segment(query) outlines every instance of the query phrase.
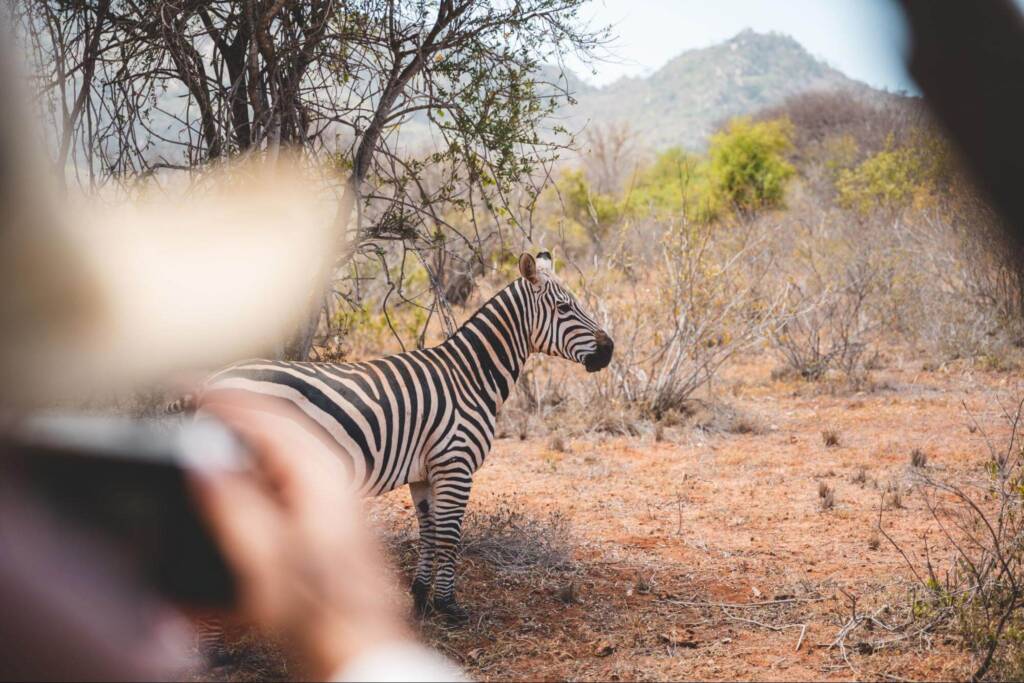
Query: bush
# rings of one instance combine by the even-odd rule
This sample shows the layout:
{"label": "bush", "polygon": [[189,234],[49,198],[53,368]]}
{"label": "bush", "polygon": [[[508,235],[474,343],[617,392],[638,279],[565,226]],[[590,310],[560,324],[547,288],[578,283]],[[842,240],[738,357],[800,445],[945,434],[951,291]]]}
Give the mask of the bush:
{"label": "bush", "polygon": [[679,148],[669,148],[657,156],[654,163],[640,173],[624,199],[631,217],[640,218],[651,216],[670,219],[683,216],[692,221],[704,222],[714,219],[717,213],[717,201],[709,178],[708,162]]}
{"label": "bush", "polygon": [[878,530],[898,549],[916,578],[923,596],[915,605],[915,617],[936,627],[944,626],[957,630],[978,659],[972,680],[1020,680],[1024,675],[1024,502],[1024,451],[1021,447],[1021,421],[1024,416],[1024,401],[1019,401],[1015,412],[1003,413],[1009,426],[1009,438],[1000,445],[983,436],[988,452],[980,479],[964,484],[940,478],[930,470],[916,469],[916,486],[938,531],[948,542],[952,556],[945,569],[939,569],[925,548],[923,565],[914,561],[884,530],[880,511]]}
{"label": "bush", "polygon": [[725,131],[715,134],[711,139],[709,151],[711,176],[716,194],[725,205],[733,207],[741,212],[751,212],[764,208],[775,208],[783,206],[786,184],[796,171],[785,158],[791,147],[792,126],[788,119],[754,122],[745,118],[733,119]]}
{"label": "bush", "polygon": [[763,246],[761,238],[739,226],[732,232],[716,230],[714,226],[680,220],[664,225],[652,253],[640,263],[631,241],[623,243],[638,280],[629,284],[621,281],[625,273],[607,267],[604,285],[591,290],[592,309],[602,311],[599,321],[616,341],[616,356],[608,372],[589,381],[600,390],[599,398],[631,406],[643,416],[656,420],[673,411],[686,413],[685,404],[694,391],[710,382],[722,365],[736,354],[762,338],[774,321],[779,304],[765,281],[772,262],[762,258]]}
{"label": "bush", "polygon": [[614,196],[594,191],[582,171],[575,170],[564,173],[558,183],[558,188],[563,200],[567,216],[584,228],[590,240],[597,245],[605,236],[610,228],[620,220],[623,210],[621,203]]}
{"label": "bush", "polygon": [[790,368],[806,381],[822,380],[830,370],[836,370],[852,387],[859,387],[866,378],[865,360],[867,348],[867,337],[871,327],[867,304],[878,288],[877,271],[871,266],[863,265],[848,267],[842,286],[836,289],[828,288],[812,294],[794,283],[788,293],[788,311],[781,324],[771,330],[771,340],[775,349]]}
{"label": "bush", "polygon": [[480,558],[499,571],[518,572],[530,569],[563,570],[572,568],[573,536],[569,522],[560,512],[553,512],[545,517],[535,517],[528,513],[516,497],[499,497],[493,509],[487,512],[481,512],[471,509],[467,512],[463,528],[461,554],[465,557]]}

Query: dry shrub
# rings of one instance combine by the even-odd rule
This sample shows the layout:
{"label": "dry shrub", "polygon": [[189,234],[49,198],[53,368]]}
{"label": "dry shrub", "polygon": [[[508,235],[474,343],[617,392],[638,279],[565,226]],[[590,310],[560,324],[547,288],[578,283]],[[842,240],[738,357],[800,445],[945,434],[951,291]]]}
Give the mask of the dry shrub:
{"label": "dry shrub", "polygon": [[588,430],[613,436],[639,436],[640,432],[637,419],[627,411],[621,410],[602,414],[593,415],[589,423]]}
{"label": "dry shrub", "polygon": [[559,512],[552,512],[544,517],[537,517],[528,513],[516,497],[499,497],[495,506],[487,511],[468,510],[463,524],[462,553],[464,557],[481,559],[499,571],[518,572],[534,569],[555,570],[568,570],[573,568],[572,553],[573,548],[571,528],[567,519]]}
{"label": "dry shrub", "polygon": [[527,364],[508,400],[499,413],[496,426],[496,433],[499,438],[513,437],[523,440],[546,434],[548,425],[555,426],[564,410],[566,398],[561,391],[556,373],[549,372],[543,362],[533,362]]}
{"label": "dry shrub", "polygon": [[819,504],[822,511],[827,511],[833,509],[835,505],[835,498],[834,489],[825,482],[819,482],[818,490]]}
{"label": "dry shrub", "polygon": [[285,650],[279,645],[253,632],[246,632],[235,638],[226,638],[217,656],[225,662],[212,670],[198,672],[193,680],[241,680],[254,681],[287,680],[293,676],[295,672],[289,673],[288,659],[285,655]]}
{"label": "dry shrub", "polygon": [[927,454],[921,448],[914,448],[910,455],[910,463],[913,468],[922,468],[926,466],[928,458]]}
{"label": "dry shrub", "polygon": [[849,384],[858,388],[867,380],[867,337],[873,326],[867,310],[867,300],[877,294],[880,281],[879,270],[866,262],[847,268],[843,286],[837,289],[827,286],[811,289],[811,285],[801,286],[794,283],[787,293],[787,314],[782,323],[771,330],[771,339],[773,346],[789,369],[804,380],[813,381],[824,379],[830,371],[836,371]]}
{"label": "dry shrub", "polygon": [[712,403],[692,401],[685,406],[690,411],[693,425],[700,430],[711,433],[747,434],[760,435],[766,432],[767,428],[760,416],[741,410],[733,406],[722,403]]}
{"label": "dry shrub", "polygon": [[911,132],[928,121],[927,109],[920,104],[903,99],[885,98],[866,99],[851,92],[838,90],[834,91],[817,91],[791,96],[778,105],[764,110],[757,115],[757,119],[764,120],[786,117],[792,122],[794,129],[794,147],[812,156],[811,162],[819,160],[827,161],[828,143],[838,137],[850,138],[858,155],[862,157],[880,150],[891,144],[904,142]]}
{"label": "dry shrub", "polygon": [[904,507],[901,488],[897,482],[890,480],[886,485],[882,493],[881,504],[882,509],[903,509]]}
{"label": "dry shrub", "polygon": [[1016,410],[1003,410],[1009,429],[1009,437],[998,445],[982,431],[987,451],[987,459],[980,475],[965,481],[950,481],[929,470],[917,470],[916,486],[937,529],[947,542],[949,557],[944,563],[932,558],[933,548],[924,547],[923,559],[917,560],[886,533],[881,512],[878,523],[879,530],[904,558],[922,590],[914,610],[918,622],[910,626],[919,630],[946,628],[958,632],[977,659],[973,680],[1021,680],[1024,676],[1024,453],[1021,442],[1021,421],[1024,404],[1023,400],[1016,403]]}
{"label": "dry shrub", "polygon": [[567,605],[578,604],[582,602],[579,595],[576,579],[570,579],[558,589],[556,596],[561,602]]}
{"label": "dry shrub", "polygon": [[559,452],[567,452],[568,448],[564,437],[560,432],[556,432],[550,437],[548,445],[551,450]]}
{"label": "dry shrub", "polygon": [[992,211],[965,182],[953,183],[949,195],[935,198],[919,211],[903,216],[905,225],[897,251],[905,272],[889,301],[893,330],[939,354],[944,359],[977,358],[989,369],[1000,371],[1017,366],[1015,343],[1021,338],[1024,307],[1024,270],[1020,269],[1021,255],[1015,248],[1006,246],[997,228],[997,220]]}
{"label": "dry shrub", "polygon": [[851,482],[859,485],[863,487],[867,481],[866,468],[862,466],[857,469],[855,474],[851,478]]}
{"label": "dry shrub", "polygon": [[[771,262],[764,235],[750,223],[740,223],[725,230],[720,226],[689,222],[683,219],[658,226],[644,225],[642,231],[627,226],[617,249],[609,255],[603,277],[593,282],[588,297],[602,324],[616,341],[616,354],[608,371],[594,383],[594,393],[606,402],[634,407],[640,416],[655,420],[672,411],[681,411],[694,392],[708,384],[724,363],[762,338],[773,323],[779,305],[767,280]],[[648,254],[636,245],[654,243]]]}

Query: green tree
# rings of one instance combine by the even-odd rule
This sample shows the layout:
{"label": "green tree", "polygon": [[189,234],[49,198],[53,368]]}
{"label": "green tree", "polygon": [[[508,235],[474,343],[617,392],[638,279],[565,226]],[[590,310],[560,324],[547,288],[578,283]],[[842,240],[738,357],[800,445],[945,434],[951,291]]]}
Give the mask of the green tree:
{"label": "green tree", "polygon": [[693,220],[703,221],[713,217],[716,210],[715,203],[708,175],[708,165],[706,161],[677,147],[672,147],[659,154],[654,163],[640,174],[635,186],[626,198],[630,213],[636,215],[646,215],[652,212],[658,214],[682,214]]}
{"label": "green tree", "polygon": [[[193,0],[98,0],[94,3],[59,0],[12,0],[12,17],[29,58],[41,118],[50,124],[60,174],[68,164],[87,186],[116,182],[168,168],[191,172],[209,162],[244,153],[274,160],[282,147],[296,147],[315,160],[328,160],[351,177],[341,190],[337,223],[351,226],[352,207],[359,207],[357,225],[324,260],[310,302],[308,320],[291,344],[291,355],[306,357],[337,267],[355,250],[373,249],[383,254],[409,248],[426,264],[429,256],[455,242],[474,252],[494,228],[530,231],[529,217],[540,189],[537,181],[571,139],[562,127],[549,124],[549,115],[571,94],[565,73],[545,65],[562,63],[565,54],[587,55],[608,38],[608,30],[592,28],[580,14],[587,0]],[[416,154],[400,133],[418,125],[430,133],[430,148]],[[452,213],[471,216],[469,234],[447,219]],[[431,279],[442,292],[443,273],[432,273]]]}
{"label": "green tree", "polygon": [[557,184],[563,200],[566,213],[568,217],[583,227],[592,243],[599,246],[602,238],[606,236],[610,226],[622,219],[623,207],[621,201],[613,195],[601,193],[594,190],[583,171],[578,169],[564,172]]}
{"label": "green tree", "polygon": [[890,135],[883,150],[869,157],[856,166],[840,171],[836,181],[838,201],[841,206],[865,213],[877,208],[897,211],[911,204],[918,198],[926,196],[952,174],[950,153],[945,144],[936,136],[922,133],[912,136],[911,144],[896,147]]}
{"label": "green tree", "polygon": [[716,196],[720,202],[742,212],[751,212],[766,208],[776,208],[783,206],[786,184],[796,170],[785,158],[791,148],[792,125],[787,118],[753,123],[748,117],[731,120],[727,129],[716,134],[710,139],[710,172]]}

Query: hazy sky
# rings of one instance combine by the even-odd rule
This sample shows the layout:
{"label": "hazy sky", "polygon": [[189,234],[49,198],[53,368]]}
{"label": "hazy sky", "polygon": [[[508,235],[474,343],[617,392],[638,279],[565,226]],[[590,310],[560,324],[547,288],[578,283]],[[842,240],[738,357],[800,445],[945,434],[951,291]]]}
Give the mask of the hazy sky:
{"label": "hazy sky", "polygon": [[708,46],[731,37],[747,27],[760,32],[776,31],[791,35],[812,54],[852,77],[876,87],[917,92],[902,63],[902,54],[905,44],[905,29],[900,12],[890,0],[593,0],[587,11],[589,19],[596,25],[612,24],[619,37],[611,47],[609,61],[595,64],[596,76],[576,61],[567,64],[592,84],[606,84],[622,76],[639,76],[653,71],[684,50]]}

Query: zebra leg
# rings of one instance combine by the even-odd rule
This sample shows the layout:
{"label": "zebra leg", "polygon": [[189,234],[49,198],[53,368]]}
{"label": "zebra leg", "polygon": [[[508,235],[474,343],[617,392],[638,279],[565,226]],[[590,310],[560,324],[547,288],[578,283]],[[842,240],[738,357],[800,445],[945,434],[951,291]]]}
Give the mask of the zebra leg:
{"label": "zebra leg", "polygon": [[435,483],[433,488],[436,564],[436,576],[434,584],[434,608],[445,617],[449,624],[455,625],[465,623],[468,619],[468,613],[455,601],[454,590],[455,564],[461,538],[461,529],[471,483],[470,475],[461,473],[455,477],[451,475]]}
{"label": "zebra leg", "polygon": [[434,511],[432,505],[432,491],[429,482],[415,482],[410,484],[410,491],[417,515],[419,530],[419,551],[417,567],[411,590],[414,600],[414,616],[420,618],[426,615],[429,607],[429,595],[434,572]]}

